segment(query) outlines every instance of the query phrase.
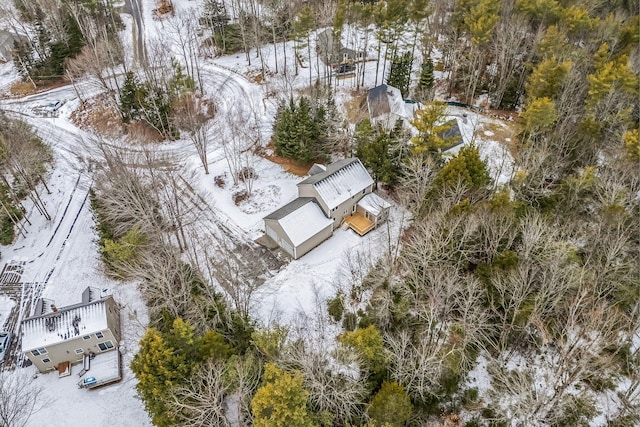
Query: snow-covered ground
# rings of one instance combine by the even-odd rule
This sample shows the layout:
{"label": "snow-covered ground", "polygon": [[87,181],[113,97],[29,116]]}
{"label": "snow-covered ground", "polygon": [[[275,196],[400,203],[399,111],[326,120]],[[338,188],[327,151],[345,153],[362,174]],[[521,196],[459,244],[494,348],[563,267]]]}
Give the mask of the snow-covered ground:
{"label": "snow-covered ground", "polygon": [[[34,376],[33,383],[42,388],[42,399],[49,403],[33,417],[29,425],[78,426],[90,423],[102,426],[146,426],[151,424],[135,392],[135,379],[128,367],[148,321],[145,305],[134,283],[116,282],[105,276],[96,241],[95,225],[86,196],[92,183],[82,138],[88,136],[72,124],[68,117],[79,104],[74,88],[67,86],[20,99],[0,99],[0,107],[28,121],[54,151],[54,168],[47,180],[51,195],[42,190],[42,196],[52,220],[47,221],[27,203],[31,224],[26,226],[27,236],[19,236],[12,245],[1,248],[2,256],[0,267],[8,262],[24,262],[23,282],[33,283],[33,293],[52,299],[61,307],[78,302],[83,288],[93,286],[108,290],[122,306],[122,325],[123,379],[120,383],[92,391],[76,388],[77,375],[59,379],[54,373]],[[216,99],[221,115],[209,134],[213,143],[209,147],[210,175],[205,175],[195,150],[188,141],[182,140],[164,144],[159,148],[179,154],[185,165],[196,172],[192,185],[213,207],[219,220],[245,241],[255,240],[263,234],[263,217],[298,196],[296,185],[302,178],[283,171],[281,167],[261,157],[250,154],[250,161],[258,176],[250,199],[236,206],[231,196],[242,187],[232,185],[229,178],[224,188],[214,185],[214,176],[229,174],[220,140],[227,136],[226,120],[233,116],[258,126],[260,143],[264,145],[269,139],[278,101],[309,84],[309,70],[313,80],[324,75],[323,66],[312,53],[311,64],[303,50],[303,64],[298,75],[294,75],[294,50],[292,41],[284,46],[266,46],[262,51],[267,70],[275,71],[276,55],[281,71],[287,55],[288,74],[272,76],[259,84],[250,79],[262,65],[253,51],[250,68],[243,53],[202,61],[204,93]],[[402,227],[406,226],[405,214],[398,208],[393,208],[389,222],[362,238],[351,231],[338,230],[326,241],[301,259],[292,261],[273,273],[255,296],[251,312],[261,322],[287,324],[294,321],[300,313],[314,313],[320,303],[333,296],[349,275],[354,259],[367,260],[365,268],[394,252]],[[487,159],[496,180],[503,182],[510,176],[511,158],[501,145],[491,139],[490,131],[481,132],[481,124],[488,121],[499,122],[465,110],[451,108],[451,116],[458,117],[465,143],[476,142]],[[154,0],[140,0],[145,40],[158,39],[169,40],[170,23],[151,19]],[[381,82],[385,70],[368,61],[365,70],[364,88]],[[0,65],[0,92],[4,92],[18,76],[11,64]],[[337,101],[349,99],[355,87],[355,78],[336,81]],[[68,100],[56,117],[42,117],[42,107],[58,99]],[[0,326],[6,320],[15,302],[0,295]],[[132,18],[126,17],[124,34],[128,55],[132,55]],[[97,86],[91,82],[79,82],[80,92],[84,98],[97,94]],[[174,0],[177,12],[175,19],[198,3],[184,0]],[[375,57],[374,36],[369,34],[369,57]],[[30,379],[35,373],[34,368],[16,368],[16,374],[27,372]],[[312,36],[311,52],[315,52],[315,40]],[[21,318],[31,314],[22,311]]]}

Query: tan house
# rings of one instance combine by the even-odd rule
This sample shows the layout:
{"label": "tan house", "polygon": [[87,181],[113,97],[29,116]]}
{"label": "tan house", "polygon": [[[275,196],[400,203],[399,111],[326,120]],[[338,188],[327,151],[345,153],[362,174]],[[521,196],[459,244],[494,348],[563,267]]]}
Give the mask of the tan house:
{"label": "tan house", "polygon": [[74,363],[83,362],[85,366],[84,372],[88,370],[88,356],[92,359],[101,353],[116,351],[121,338],[120,323],[120,314],[116,303],[111,295],[102,296],[99,289],[88,287],[83,293],[81,303],[69,306],[58,308],[49,300],[40,300],[36,308],[35,315],[24,320],[22,324],[22,350],[25,355],[41,372],[45,372],[57,369],[62,373],[61,366],[67,368]]}
{"label": "tan house", "polygon": [[310,176],[298,184],[298,197],[283,207],[264,217],[266,234],[296,260],[330,237],[335,229],[344,224],[362,236],[388,218],[390,204],[373,193],[374,181],[358,158],[350,158],[335,162],[327,166],[315,165],[310,170]]}
{"label": "tan house", "polygon": [[307,197],[299,197],[264,218],[266,234],[295,259],[300,257],[330,237],[333,231],[333,221],[325,216],[313,198]]}

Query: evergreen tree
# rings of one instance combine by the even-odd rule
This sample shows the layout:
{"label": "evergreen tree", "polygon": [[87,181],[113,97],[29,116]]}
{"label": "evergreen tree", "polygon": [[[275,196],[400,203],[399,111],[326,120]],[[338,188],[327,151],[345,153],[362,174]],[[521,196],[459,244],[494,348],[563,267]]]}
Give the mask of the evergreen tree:
{"label": "evergreen tree", "polygon": [[402,386],[395,382],[383,382],[381,388],[372,399],[367,412],[371,420],[378,422],[382,425],[393,427],[403,427],[412,415],[413,407],[411,400]]}
{"label": "evergreen tree", "polygon": [[462,147],[457,155],[448,162],[440,171],[435,178],[434,183],[434,188],[453,188],[459,184],[463,184],[472,190],[477,190],[488,186],[491,181],[486,165],[481,158],[477,147],[473,144]]}
{"label": "evergreen tree", "polygon": [[79,54],[85,42],[82,32],[76,20],[66,9],[62,9],[62,28],[57,32],[58,38],[54,38],[52,32],[48,30],[42,14],[36,13],[33,19],[36,35],[32,43],[22,45],[14,57],[14,63],[24,76],[28,76],[33,80],[58,80],[63,78],[66,70],[66,60]]}
{"label": "evergreen tree", "polygon": [[562,15],[563,9],[561,3],[557,0],[516,0],[516,9],[520,12],[530,17],[535,24],[548,26],[557,23]]}
{"label": "evergreen tree", "polygon": [[399,56],[395,55],[391,64],[389,74],[387,78],[387,84],[397,88],[401,91],[403,98],[407,96],[409,92],[410,78],[413,59],[411,56],[410,52],[406,52]]}
{"label": "evergreen tree", "polygon": [[638,129],[633,129],[625,133],[622,138],[625,145],[626,153],[626,157],[630,160],[636,162],[640,161],[640,146],[639,133]]}
{"label": "evergreen tree", "polygon": [[153,422],[157,426],[169,426],[174,425],[174,415],[169,410],[168,401],[172,395],[172,389],[177,386],[185,384],[202,362],[209,359],[224,360],[232,354],[231,347],[224,342],[224,338],[219,333],[212,331],[207,332],[201,337],[195,335],[193,326],[177,317],[172,323],[170,328],[164,333],[154,328],[148,328],[140,343],[140,349],[131,363],[131,368],[138,380],[137,389]]}
{"label": "evergreen tree", "polygon": [[445,137],[444,133],[448,131],[454,123],[446,120],[447,114],[447,106],[441,101],[436,101],[427,104],[421,109],[416,111],[414,119],[409,122],[418,130],[419,134],[411,139],[415,153],[436,153],[453,145],[455,142],[453,137]]}
{"label": "evergreen tree", "polygon": [[254,417],[254,427],[288,427],[292,426],[303,427],[311,427],[315,425],[307,411],[307,404],[308,392],[304,389],[302,375],[298,373],[288,373],[271,363],[267,363],[265,367],[263,377],[263,384],[257,391],[251,403],[252,410]]}
{"label": "evergreen tree", "polygon": [[552,99],[556,97],[560,92],[560,88],[572,65],[570,61],[559,63],[555,57],[551,57],[537,65],[527,79],[526,94],[529,99],[546,97]]}
{"label": "evergreen tree", "polygon": [[120,89],[120,103],[119,107],[123,122],[128,123],[139,118],[141,102],[142,98],[144,98],[142,91],[142,87],[139,82],[136,75],[132,71],[128,71],[125,75],[125,79]]}
{"label": "evergreen tree", "polygon": [[306,97],[302,97],[297,105],[291,98],[288,106],[284,105],[280,106],[276,115],[273,139],[277,154],[286,157],[303,162],[309,162],[323,155],[322,149],[326,130],[323,126],[326,120],[326,109],[317,103],[314,110]]}
{"label": "evergreen tree", "polygon": [[536,98],[532,100],[521,114],[521,118],[524,125],[525,134],[530,137],[534,137],[539,134],[544,132],[550,130],[554,122],[557,120],[558,116],[554,102],[550,99],[546,97],[541,98]]}
{"label": "evergreen tree", "polygon": [[140,343],[140,349],[131,363],[131,368],[139,382],[136,387],[154,424],[161,427],[173,425],[172,416],[168,411],[167,400],[170,395],[171,388],[182,383],[191,373],[194,364],[187,359],[182,351],[171,346],[157,329],[149,328]]}
{"label": "evergreen tree", "polygon": [[[587,76],[589,84],[587,107],[588,111],[592,112],[596,111],[601,103],[608,106],[599,110],[610,110],[620,109],[621,105],[617,105],[629,99],[637,101],[638,91],[638,78],[634,73],[629,64],[629,60],[627,55],[620,55],[610,60],[611,53],[608,44],[604,42],[594,56],[594,60],[595,72]],[[600,111],[599,117],[603,118],[607,116],[610,111]],[[610,97],[616,95],[618,102],[612,103]]]}
{"label": "evergreen tree", "polygon": [[201,22],[213,29],[214,33],[223,34],[226,25],[229,23],[230,19],[227,13],[224,2],[220,0],[206,0],[203,5],[203,12],[201,18]]}
{"label": "evergreen tree", "polygon": [[391,184],[395,182],[399,174],[399,166],[393,153],[394,139],[393,132],[388,132],[380,127],[373,129],[368,119],[360,123],[356,128],[355,138],[357,146],[356,149],[356,155],[371,172],[377,187],[379,181],[385,182]]}
{"label": "evergreen tree", "polygon": [[350,332],[346,332],[338,337],[339,342],[346,346],[354,350],[364,359],[365,365],[365,373],[369,378],[369,382],[374,389],[378,387],[386,375],[387,369],[387,362],[384,350],[384,344],[381,333],[373,324],[365,328],[359,328]]}
{"label": "evergreen tree", "polygon": [[176,100],[186,93],[194,91],[196,87],[195,81],[184,72],[184,68],[182,66],[175,58],[171,58],[171,67],[173,71],[171,79],[169,81],[168,87],[169,91],[168,91],[172,101]]}
{"label": "evergreen tree", "polygon": [[418,85],[418,90],[421,95],[422,99],[427,100],[431,98],[430,94],[434,84],[434,69],[432,60],[429,57],[426,62],[422,64],[421,72]]}
{"label": "evergreen tree", "polygon": [[165,138],[172,139],[177,139],[179,136],[179,132],[170,119],[172,111],[172,104],[175,99],[167,89],[162,87],[152,85],[149,81],[143,84],[143,89],[140,93],[144,95],[144,98],[140,98],[140,105],[141,117],[161,135]]}

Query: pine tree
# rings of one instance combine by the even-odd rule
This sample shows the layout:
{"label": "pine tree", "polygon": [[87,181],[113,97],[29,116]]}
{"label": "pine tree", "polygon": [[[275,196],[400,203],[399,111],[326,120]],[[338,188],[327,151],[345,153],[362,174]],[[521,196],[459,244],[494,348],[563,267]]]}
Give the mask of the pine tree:
{"label": "pine tree", "polygon": [[563,9],[561,3],[557,0],[516,0],[516,9],[521,12],[530,17],[535,24],[548,26],[557,23],[562,14]]}
{"label": "pine tree", "polygon": [[548,28],[538,46],[538,51],[543,57],[543,59],[547,60],[553,57],[558,58],[563,58],[569,50],[567,48],[567,35],[565,30],[556,25],[553,25]]}
{"label": "pine tree", "polygon": [[323,148],[326,129],[326,109],[317,102],[313,109],[307,97],[302,97],[297,105],[291,98],[288,106],[284,105],[280,106],[276,115],[273,138],[277,154],[286,157],[303,162],[309,162],[323,155]]}
{"label": "pine tree", "polygon": [[381,388],[372,399],[367,412],[371,420],[378,422],[382,425],[393,427],[403,427],[412,415],[413,410],[413,406],[409,397],[403,387],[396,382],[383,382]]}
{"label": "pine tree", "polygon": [[119,107],[123,122],[128,123],[139,118],[139,111],[141,90],[141,86],[138,81],[137,77],[132,71],[128,71],[125,75],[125,79],[120,89],[120,103]]}
{"label": "pine tree", "polygon": [[640,148],[639,133],[638,129],[634,129],[628,131],[624,134],[622,139],[625,144],[626,153],[629,160],[636,162],[640,161]]}
{"label": "pine tree", "polygon": [[203,7],[203,13],[201,17],[201,22],[213,29],[214,33],[223,34],[225,26],[229,23],[230,19],[227,13],[224,2],[219,0],[205,0]]}
{"label": "pine tree", "polygon": [[403,98],[407,96],[409,92],[410,78],[413,59],[411,56],[410,52],[406,52],[399,56],[394,56],[387,79],[387,84],[397,88],[401,91]]}
{"label": "pine tree", "polygon": [[177,386],[184,385],[202,362],[212,359],[217,360],[226,360],[232,353],[232,348],[226,343],[222,335],[214,331],[208,331],[202,337],[194,335],[194,327],[178,317],[164,333],[154,328],[148,328],[140,343],[140,350],[135,356],[131,364],[131,368],[138,380],[137,389],[153,422],[157,426],[169,426],[174,425],[174,416],[169,410],[168,401],[172,395],[172,389]]}
{"label": "pine tree", "polygon": [[628,96],[636,100],[638,93],[638,78],[634,73],[629,64],[629,60],[627,55],[621,55],[610,60],[610,50],[607,44],[604,42],[594,56],[595,73],[587,75],[589,86],[587,105],[588,111],[594,111],[599,103],[615,93]]}
{"label": "pine tree", "polygon": [[557,120],[558,116],[554,102],[546,96],[542,98],[535,98],[528,104],[520,116],[524,125],[524,131],[528,136],[533,137],[552,128],[553,123]]}
{"label": "pine tree", "polygon": [[415,117],[409,122],[418,129],[419,134],[411,139],[415,153],[436,153],[451,146],[455,143],[454,138],[442,136],[452,127],[453,122],[445,120],[447,116],[447,106],[441,101],[434,101],[416,112]]}
{"label": "pine tree", "polygon": [[371,172],[377,187],[379,181],[391,184],[395,182],[399,174],[399,166],[394,158],[393,149],[394,136],[392,132],[388,132],[381,128],[373,129],[369,120],[365,120],[357,125],[355,136],[357,146],[356,151],[356,155]]}
{"label": "pine tree", "polygon": [[419,92],[422,94],[422,98],[427,100],[431,98],[430,94],[434,84],[434,69],[433,62],[429,57],[426,62],[422,64],[418,87]]}
{"label": "pine tree", "polygon": [[372,387],[377,388],[385,377],[387,368],[387,362],[384,350],[384,344],[381,333],[373,324],[365,328],[359,328],[350,332],[346,332],[338,337],[338,341],[345,346],[354,350],[364,359],[364,374],[369,377],[369,382]]}
{"label": "pine tree", "polygon": [[189,364],[185,359],[184,355],[168,344],[160,332],[153,328],[149,328],[140,342],[140,349],[131,363],[131,368],[139,382],[136,387],[154,424],[161,427],[173,425],[172,418],[168,411],[167,400],[170,395],[171,388],[181,383],[191,373]]}
{"label": "pine tree", "polygon": [[487,186],[491,181],[486,165],[481,159],[478,148],[472,144],[461,148],[458,154],[447,163],[440,171],[435,178],[434,183],[434,188],[452,188],[460,184],[467,186],[471,190],[481,189]]}
{"label": "pine tree", "polygon": [[117,268],[120,266],[130,266],[136,260],[139,255],[141,247],[147,243],[147,236],[142,233],[138,226],[134,226],[121,238],[117,240],[107,239],[103,240],[103,246],[101,250],[106,262],[120,274],[122,269]]}
{"label": "pine tree", "polygon": [[573,64],[569,60],[559,64],[555,56],[543,61],[537,65],[527,79],[526,94],[529,99],[546,97],[547,98],[553,99],[559,94],[561,85],[563,84],[564,80]]}
{"label": "pine tree", "polygon": [[296,372],[288,373],[271,363],[267,363],[265,367],[263,377],[263,384],[257,391],[251,403],[252,410],[254,417],[253,427],[288,427],[292,426],[303,427],[311,427],[315,425],[307,411],[307,404],[308,392],[304,389],[302,375]]}

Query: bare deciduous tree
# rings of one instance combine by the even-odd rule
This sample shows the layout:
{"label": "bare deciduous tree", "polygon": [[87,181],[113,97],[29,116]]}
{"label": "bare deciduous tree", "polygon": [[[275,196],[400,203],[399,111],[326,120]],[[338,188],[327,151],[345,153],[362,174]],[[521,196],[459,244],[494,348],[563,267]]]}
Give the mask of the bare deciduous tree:
{"label": "bare deciduous tree", "polygon": [[210,360],[199,367],[187,383],[174,389],[169,405],[177,416],[177,419],[183,427],[196,427],[215,426],[226,427],[231,424],[227,421],[225,406],[225,397],[228,391],[225,381],[226,369],[223,363]]}
{"label": "bare deciduous tree", "polygon": [[212,120],[216,113],[216,107],[211,101],[189,93],[183,96],[174,114],[176,125],[187,132],[204,168],[206,174],[209,174],[208,154],[209,142],[209,138],[208,134],[213,125]]}
{"label": "bare deciduous tree", "polygon": [[41,387],[33,383],[31,376],[24,372],[14,372],[4,371],[0,373],[0,421],[3,426],[18,427],[26,427],[29,423],[30,418],[36,413],[51,403],[49,399],[43,396]]}

